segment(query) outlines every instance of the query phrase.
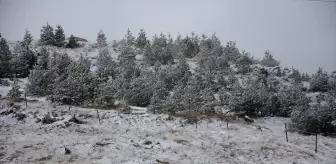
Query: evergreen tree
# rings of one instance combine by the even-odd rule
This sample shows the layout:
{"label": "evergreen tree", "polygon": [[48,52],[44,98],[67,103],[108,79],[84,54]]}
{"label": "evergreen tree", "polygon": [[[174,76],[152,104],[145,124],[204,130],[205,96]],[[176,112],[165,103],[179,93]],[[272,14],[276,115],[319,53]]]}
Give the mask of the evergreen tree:
{"label": "evergreen tree", "polygon": [[90,60],[82,55],[81,55],[79,59],[76,61],[72,62],[68,68],[68,75],[64,80],[57,83],[55,85],[53,97],[55,101],[61,102],[67,104],[73,104],[77,105],[82,104],[86,101],[92,100],[94,95],[93,91],[94,85],[93,87],[93,82],[94,78],[92,73],[90,70],[91,64]]}
{"label": "evergreen tree", "polygon": [[147,64],[153,66],[156,61],[156,59],[152,50],[151,46],[148,44],[145,46],[144,55],[144,62]]}
{"label": "evergreen tree", "polygon": [[71,34],[69,38],[69,40],[67,44],[66,43],[66,48],[76,48],[80,47],[80,46],[77,41],[73,34]]}
{"label": "evergreen tree", "polygon": [[[237,47],[236,46],[236,42],[234,41],[229,41],[224,48],[223,51],[228,61],[236,62],[240,57],[241,54],[240,53]],[[212,42],[216,42],[215,47],[218,47],[216,51],[216,54],[221,55],[220,43],[219,38],[217,42],[217,37],[213,39],[214,41]]]}
{"label": "evergreen tree", "polygon": [[140,31],[138,35],[138,38],[136,40],[136,46],[139,48],[145,48],[145,47],[147,43],[147,39],[146,34],[144,30],[145,29],[140,29]]}
{"label": "evergreen tree", "polygon": [[132,34],[130,30],[128,28],[127,33],[125,36],[126,41],[128,45],[134,45],[134,42],[135,38]]}
{"label": "evergreen tree", "polygon": [[50,52],[49,54],[48,50],[44,47],[42,47],[39,54],[37,62],[37,65],[41,67],[44,70],[48,69],[48,64]]}
{"label": "evergreen tree", "polygon": [[320,67],[319,67],[316,73],[316,74],[313,75],[311,80],[310,83],[310,89],[315,92],[324,92],[328,91],[329,87],[328,86],[328,82],[329,78],[327,72],[323,71],[324,70]]}
{"label": "evergreen tree", "polygon": [[265,51],[265,55],[261,62],[261,64],[268,67],[272,67],[279,66],[279,61],[275,60],[273,56],[270,52],[271,51],[266,50],[268,51]]}
{"label": "evergreen tree", "polygon": [[40,39],[40,44],[43,45],[55,45],[55,38],[53,28],[54,27],[50,26],[47,22],[46,26],[43,26],[41,30]]}
{"label": "evergreen tree", "polygon": [[114,61],[113,60],[111,56],[108,51],[109,50],[105,48],[101,50],[100,51],[97,58],[96,65],[97,67],[96,74],[101,77],[103,81],[107,81],[109,78],[110,76],[113,80],[116,76],[116,66],[118,64]]}
{"label": "evergreen tree", "polygon": [[33,40],[32,34],[31,36],[29,29],[28,31],[26,28],[23,40],[21,44],[22,44],[22,47],[30,47]]}
{"label": "evergreen tree", "polygon": [[301,83],[302,79],[301,74],[298,69],[292,68],[292,70],[291,74],[287,77],[292,78],[293,78],[294,82],[297,83]]}
{"label": "evergreen tree", "polygon": [[14,78],[14,83],[11,89],[8,93],[7,95],[11,100],[15,101],[19,101],[22,94],[22,91],[20,91],[20,86],[18,84],[18,79],[16,78]]}
{"label": "evergreen tree", "polygon": [[6,77],[10,77],[12,72],[11,71],[10,60],[11,62],[11,52],[7,43],[6,39],[0,36],[0,78]]}
{"label": "evergreen tree", "polygon": [[120,55],[118,57],[120,66],[121,65],[126,64],[130,64],[134,65],[135,63],[135,57],[136,55],[134,50],[132,46],[131,46],[125,39],[120,42]]}
{"label": "evergreen tree", "polygon": [[61,25],[57,25],[55,31],[54,39],[55,41],[55,46],[59,47],[63,47],[65,44],[65,34],[63,29]]}
{"label": "evergreen tree", "polygon": [[98,48],[102,48],[107,46],[107,44],[106,39],[107,39],[103,31],[101,30],[100,30],[97,36],[97,42]]}
{"label": "evergreen tree", "polygon": [[30,72],[28,79],[28,83],[26,87],[26,92],[32,95],[41,96],[45,96],[51,93],[52,88],[49,88],[52,86],[51,81],[53,81],[49,78],[48,73],[48,71],[41,68],[41,66],[37,65]]}

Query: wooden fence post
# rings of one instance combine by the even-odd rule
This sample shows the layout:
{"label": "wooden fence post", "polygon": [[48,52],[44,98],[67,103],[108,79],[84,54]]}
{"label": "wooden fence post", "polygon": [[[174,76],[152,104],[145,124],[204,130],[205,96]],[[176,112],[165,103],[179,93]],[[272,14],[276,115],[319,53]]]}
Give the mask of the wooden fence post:
{"label": "wooden fence post", "polygon": [[317,132],[316,130],[315,139],[315,153],[317,153]]}
{"label": "wooden fence post", "polygon": [[287,143],[288,142],[288,138],[287,129],[287,124],[285,122],[285,127],[286,139]]}
{"label": "wooden fence post", "polygon": [[27,100],[26,93],[24,94],[25,98],[25,102],[27,108]]}
{"label": "wooden fence post", "polygon": [[96,110],[97,112],[97,117],[99,121],[100,125],[101,123],[101,122],[99,114],[98,109]]}

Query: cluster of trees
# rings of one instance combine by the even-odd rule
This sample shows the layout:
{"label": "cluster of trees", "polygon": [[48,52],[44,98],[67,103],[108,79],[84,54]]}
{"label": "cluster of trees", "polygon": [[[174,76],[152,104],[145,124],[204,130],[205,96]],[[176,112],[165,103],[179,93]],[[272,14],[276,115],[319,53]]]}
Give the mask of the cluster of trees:
{"label": "cluster of trees", "polygon": [[70,36],[68,42],[66,42],[66,39],[64,31],[61,25],[57,25],[55,31],[54,28],[52,26],[47,23],[45,26],[42,26],[39,43],[41,45],[50,45],[60,47],[73,48],[77,48],[82,46],[77,42],[78,40],[79,39],[72,34]]}
{"label": "cluster of trees", "polygon": [[[0,35],[0,78],[9,77],[26,77],[29,75],[29,71],[33,68],[37,61],[37,59],[40,54],[35,52],[33,49],[33,38],[30,31],[26,30],[24,36],[22,40],[15,43],[12,52],[6,39]],[[67,42],[64,31],[61,25],[57,25],[55,31],[47,22],[47,25],[42,27],[40,36],[39,45],[45,46],[46,45],[50,45],[60,47],[73,48],[77,48],[83,46],[77,42],[85,40],[71,35]]]}
{"label": "cluster of trees", "polygon": [[[303,129],[308,132],[318,130],[331,132],[336,129],[336,125],[330,123],[336,119],[335,104],[336,82],[336,72],[329,74],[320,68],[311,76],[296,69],[281,68],[278,61],[274,58],[270,51],[266,51],[264,58],[260,61],[253,58],[248,52],[239,50],[235,42],[230,41],[223,45],[216,35],[209,37],[203,35],[199,36],[194,33],[183,37],[179,35],[175,40],[168,34],[155,35],[151,41],[147,39],[145,31],[141,29],[137,37],[133,36],[129,29],[122,40],[113,42],[113,49],[120,53],[117,60],[112,59],[105,34],[101,30],[97,35],[97,46],[99,53],[95,65],[96,69],[91,69],[93,65],[88,57],[82,55],[76,60],[71,59],[67,54],[48,52],[46,48],[41,48],[35,64],[31,65],[32,69],[28,79],[27,92],[33,95],[48,96],[52,101],[75,105],[103,107],[113,104],[115,100],[124,100],[128,105],[147,106],[153,113],[162,113],[186,110],[205,113],[214,112],[215,106],[225,106],[235,112],[254,117],[273,116],[292,117],[292,128]],[[6,54],[10,54],[5,45],[1,50],[1,67],[11,65]],[[321,92],[319,102],[313,105],[306,95],[307,91]],[[54,39],[53,43],[45,39],[41,39],[44,45],[64,45],[61,39]],[[188,61],[191,57],[197,64],[195,69],[191,70]],[[143,54],[143,62],[136,62],[136,54]],[[310,83],[310,90],[305,90],[302,85],[303,81]],[[21,46],[32,43],[26,36]],[[51,31],[49,27],[43,27],[44,31]],[[44,34],[42,38],[53,38]],[[255,65],[260,63],[264,68]],[[288,81],[285,85],[283,81]]]}
{"label": "cluster of trees", "polygon": [[12,51],[11,52],[8,44],[5,38],[1,37],[1,33],[0,36],[0,78],[9,77],[27,77],[29,73],[29,70],[32,69],[36,62],[37,58],[37,57],[35,53],[32,49],[32,43],[33,39],[32,36],[28,30],[26,30],[23,40],[15,43],[14,50]]}

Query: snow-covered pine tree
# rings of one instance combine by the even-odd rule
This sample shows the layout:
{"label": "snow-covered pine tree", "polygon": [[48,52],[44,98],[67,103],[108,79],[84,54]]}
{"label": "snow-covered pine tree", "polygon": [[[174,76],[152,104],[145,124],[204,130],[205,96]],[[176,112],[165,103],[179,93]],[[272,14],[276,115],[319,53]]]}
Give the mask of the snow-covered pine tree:
{"label": "snow-covered pine tree", "polygon": [[102,48],[107,46],[107,42],[106,41],[107,39],[103,31],[101,29],[97,35],[97,41],[96,39],[98,47],[98,48]]}
{"label": "snow-covered pine tree", "polygon": [[26,28],[23,40],[21,43],[22,45],[22,47],[30,47],[33,40],[32,34],[31,36],[29,29],[28,31]]}
{"label": "snow-covered pine tree", "polygon": [[249,53],[244,51],[242,51],[242,55],[238,58],[237,62],[238,66],[239,66],[238,71],[243,74],[251,72],[253,70],[250,67],[251,64],[252,66],[253,62]]}
{"label": "snow-covered pine tree", "polygon": [[140,29],[140,31],[136,40],[136,46],[139,48],[145,48],[145,47],[147,43],[147,39],[146,34],[144,30],[145,29]]}
{"label": "snow-covered pine tree", "polygon": [[65,34],[63,29],[61,25],[57,25],[55,31],[54,39],[55,41],[55,46],[59,47],[63,47],[65,44]]}
{"label": "snow-covered pine tree", "polygon": [[127,32],[126,36],[125,34],[126,43],[131,46],[134,45],[135,38],[132,34],[130,30],[128,28]]}
{"label": "snow-covered pine tree", "polygon": [[37,65],[41,67],[41,68],[45,70],[48,69],[49,56],[50,54],[46,48],[44,47],[42,47],[39,53],[38,59],[37,61]]}
{"label": "snow-covered pine tree", "polygon": [[11,59],[11,52],[9,48],[8,44],[5,38],[2,37],[0,33],[0,78],[6,77],[10,77],[12,75],[10,63]]}
{"label": "snow-covered pine tree", "polygon": [[268,67],[272,67],[279,66],[279,61],[275,60],[273,56],[269,50],[266,50],[265,53],[265,55],[261,62],[261,64]]}
{"label": "snow-covered pine tree", "polygon": [[[228,61],[235,62],[239,59],[241,54],[240,53],[237,47],[236,46],[236,42],[234,41],[229,41],[223,49],[225,56],[226,57]],[[218,49],[216,54],[222,55],[220,53],[220,49],[216,48]],[[216,47],[220,47],[217,43],[216,46]],[[215,40],[214,38],[213,40]],[[215,41],[217,42],[219,41]]]}
{"label": "snow-covered pine tree", "polygon": [[27,75],[28,75],[29,71],[28,66],[29,68],[28,62],[25,58],[25,55],[23,49],[22,44],[21,44],[17,42],[14,47],[11,63],[12,68],[12,72],[16,77],[20,77],[22,74]]}
{"label": "snow-covered pine tree", "polygon": [[301,83],[302,79],[301,74],[298,69],[292,68],[292,72],[288,77],[293,79],[295,83]]}
{"label": "snow-covered pine tree", "polygon": [[68,76],[63,80],[58,80],[56,81],[53,95],[53,99],[56,101],[61,102],[65,104],[68,104],[83,105],[83,103],[90,100],[92,101],[94,95],[93,90],[94,92],[94,87],[93,83],[94,77],[91,71],[90,72],[91,62],[87,57],[81,55],[79,59],[77,61],[73,61],[70,65],[67,71]]}
{"label": "snow-covered pine tree", "polygon": [[114,61],[113,60],[107,48],[104,48],[100,50],[97,58],[96,65],[97,68],[96,73],[101,79],[101,80],[105,82],[106,81],[111,77],[113,80],[116,76],[116,69],[117,63]]}
{"label": "snow-covered pine tree", "polygon": [[196,76],[191,76],[193,77],[190,77],[187,83],[187,85],[185,89],[184,98],[184,107],[189,111],[200,111],[200,110],[202,106],[202,100],[200,92],[201,92],[200,85],[199,81],[194,77]]}
{"label": "snow-covered pine tree", "polygon": [[170,34],[168,34],[168,37],[166,47],[164,49],[163,60],[162,64],[166,65],[166,64],[170,63],[174,63],[173,52],[174,45],[173,40]]}
{"label": "snow-covered pine tree", "polygon": [[315,92],[324,92],[328,91],[329,87],[328,88],[328,83],[329,77],[327,72],[325,71],[324,71],[320,66],[315,74],[313,74],[313,75],[310,82],[310,89]]}
{"label": "snow-covered pine tree", "polygon": [[115,83],[113,79],[109,79],[108,81],[104,82],[99,82],[98,86],[96,90],[96,95],[95,102],[98,106],[102,107],[107,106],[113,104],[114,104],[116,93],[118,88],[114,87]]}
{"label": "snow-covered pine tree", "polygon": [[156,63],[156,59],[151,47],[149,44],[146,44],[145,46],[144,55],[144,59],[143,61],[147,64],[151,66],[154,65],[155,61]]}
{"label": "snow-covered pine tree", "polygon": [[21,96],[23,92],[21,90],[20,92],[20,87],[18,83],[19,82],[17,78],[14,78],[13,85],[10,91],[8,92],[7,97],[8,97],[12,100],[15,101],[19,101]]}
{"label": "snow-covered pine tree", "polygon": [[49,82],[52,81],[48,78],[47,74],[47,70],[42,69],[42,67],[38,65],[36,65],[30,72],[30,74],[28,78],[28,83],[26,87],[26,92],[32,95],[40,96],[44,96],[50,94],[52,89],[50,86]]}
{"label": "snow-covered pine tree", "polygon": [[77,41],[77,40],[72,33],[69,38],[69,40],[67,44],[66,43],[66,48],[76,48],[80,47],[80,45]]}
{"label": "snow-covered pine tree", "polygon": [[171,75],[172,73],[173,81],[174,85],[178,84],[180,81],[182,84],[186,84],[188,80],[191,75],[190,68],[185,57],[183,56],[181,56],[181,57],[175,68],[173,69]]}
{"label": "snow-covered pine tree", "polygon": [[55,43],[55,38],[53,28],[54,27],[50,26],[47,22],[46,26],[42,26],[40,37],[40,44],[43,45],[54,45]]}

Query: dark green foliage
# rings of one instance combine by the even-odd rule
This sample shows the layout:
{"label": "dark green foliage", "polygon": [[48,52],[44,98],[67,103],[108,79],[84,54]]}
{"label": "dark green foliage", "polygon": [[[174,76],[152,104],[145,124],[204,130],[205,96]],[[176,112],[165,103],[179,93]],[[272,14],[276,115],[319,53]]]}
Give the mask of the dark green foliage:
{"label": "dark green foliage", "polygon": [[57,25],[55,31],[54,39],[55,41],[55,46],[59,47],[63,47],[65,44],[65,34],[63,29],[61,25]]}
{"label": "dark green foliage", "polygon": [[53,28],[54,27],[50,26],[47,22],[46,26],[43,26],[41,30],[40,39],[40,44],[43,45],[55,45],[55,38]]}
{"label": "dark green foliage", "polygon": [[76,38],[71,34],[69,38],[69,40],[67,44],[66,43],[66,48],[78,48],[82,46],[78,43]]}
{"label": "dark green foliage", "polygon": [[147,39],[146,34],[144,30],[145,29],[140,29],[139,35],[137,39],[136,40],[136,46],[139,48],[143,48],[145,47],[147,43]]}
{"label": "dark green foliage", "polygon": [[266,50],[268,51],[265,51],[265,55],[261,62],[261,64],[268,67],[272,67],[279,66],[279,61],[275,60],[273,56],[270,52],[271,51]]}
{"label": "dark green foliage", "polygon": [[1,37],[1,34],[0,36],[0,78],[6,77],[10,77],[12,72],[10,64],[11,56],[12,55],[10,49],[9,51],[9,47],[5,38]]}
{"label": "dark green foliage", "polygon": [[327,72],[323,71],[324,70],[320,67],[317,71],[315,75],[314,73],[310,82],[310,89],[315,92],[324,92],[328,91],[329,88],[328,83],[329,78]]}
{"label": "dark green foliage", "polygon": [[332,123],[336,121],[336,112],[335,110],[336,106],[335,99],[335,95],[329,94],[324,98],[323,97],[322,101],[317,104],[312,106],[302,105],[296,107],[291,116],[291,122],[292,122],[291,126],[294,130],[298,130],[300,133],[313,134],[317,132],[318,133],[322,133],[326,135],[331,135],[331,134],[336,132],[336,125]]}
{"label": "dark green foliage", "polygon": [[101,29],[97,36],[97,42],[98,48],[102,48],[107,46],[106,37],[103,31]]}

